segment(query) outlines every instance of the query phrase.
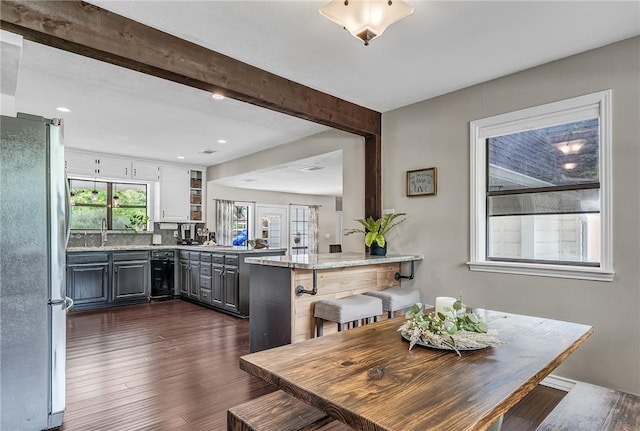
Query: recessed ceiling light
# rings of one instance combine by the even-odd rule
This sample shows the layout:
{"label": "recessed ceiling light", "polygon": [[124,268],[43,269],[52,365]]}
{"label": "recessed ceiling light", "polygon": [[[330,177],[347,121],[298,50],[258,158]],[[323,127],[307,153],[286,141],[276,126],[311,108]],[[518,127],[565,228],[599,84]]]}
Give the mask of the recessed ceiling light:
{"label": "recessed ceiling light", "polygon": [[324,167],[318,166],[308,166],[300,168],[300,171],[305,172],[309,172],[316,171],[324,169]]}
{"label": "recessed ceiling light", "polygon": [[218,93],[214,93],[210,96],[214,99],[217,100],[222,100],[226,97],[223,95]]}
{"label": "recessed ceiling light", "polygon": [[224,139],[219,139],[218,138],[217,143],[222,144],[224,144],[228,142]]}
{"label": "recessed ceiling light", "polygon": [[182,156],[177,156],[178,159],[183,159],[186,157]]}
{"label": "recessed ceiling light", "polygon": [[63,112],[67,113],[72,111],[68,108],[61,106],[60,106],[55,109],[61,112]]}

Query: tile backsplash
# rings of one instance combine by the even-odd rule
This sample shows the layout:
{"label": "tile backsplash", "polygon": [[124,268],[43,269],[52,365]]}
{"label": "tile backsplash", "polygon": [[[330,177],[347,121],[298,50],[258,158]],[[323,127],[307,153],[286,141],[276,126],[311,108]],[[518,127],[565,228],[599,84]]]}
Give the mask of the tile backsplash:
{"label": "tile backsplash", "polygon": [[[172,245],[177,244],[178,239],[174,237],[174,230],[161,230],[158,223],[154,223],[154,231],[144,232],[136,234],[123,231],[108,231],[106,245],[113,246],[140,245],[148,245],[152,244],[153,238],[153,234],[160,235],[162,245]],[[97,247],[101,246],[101,232],[96,230],[72,230],[69,241],[68,247]],[[196,224],[196,229],[199,227],[204,227],[204,224]],[[180,230],[180,224],[178,224],[178,233]]]}

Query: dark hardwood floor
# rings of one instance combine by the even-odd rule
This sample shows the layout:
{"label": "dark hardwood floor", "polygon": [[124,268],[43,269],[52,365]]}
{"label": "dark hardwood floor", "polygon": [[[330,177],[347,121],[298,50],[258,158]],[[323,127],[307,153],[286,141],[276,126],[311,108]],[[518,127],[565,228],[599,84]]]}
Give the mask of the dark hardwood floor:
{"label": "dark hardwood floor", "polygon": [[[177,431],[226,430],[226,409],[269,392],[276,388],[238,369],[238,358],[249,351],[249,322],[178,300],[173,300],[104,310],[72,313],[68,317],[67,364],[67,404],[62,431],[118,430],[173,430]],[[563,397],[565,392],[540,386],[505,415],[503,431],[532,431]]]}

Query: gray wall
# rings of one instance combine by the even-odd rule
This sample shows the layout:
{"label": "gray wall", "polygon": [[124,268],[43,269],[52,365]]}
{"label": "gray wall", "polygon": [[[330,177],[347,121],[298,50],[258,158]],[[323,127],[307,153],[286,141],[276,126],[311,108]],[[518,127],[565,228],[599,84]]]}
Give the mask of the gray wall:
{"label": "gray wall", "polygon": [[[511,312],[534,315],[588,324],[594,326],[595,334],[553,374],[568,378],[585,381],[640,394],[640,70],[640,37],[624,41],[385,113],[383,117],[383,206],[408,213],[410,217],[390,239],[396,252],[422,253],[426,259],[418,266],[416,280],[404,283],[420,288],[425,302],[432,302],[439,295],[456,296],[462,291],[467,304]],[[615,275],[613,283],[491,273],[470,272],[465,262],[469,259],[469,121],[594,92],[607,89],[613,89],[613,254]],[[429,197],[405,198],[405,171],[432,166],[438,167],[438,195]]]}

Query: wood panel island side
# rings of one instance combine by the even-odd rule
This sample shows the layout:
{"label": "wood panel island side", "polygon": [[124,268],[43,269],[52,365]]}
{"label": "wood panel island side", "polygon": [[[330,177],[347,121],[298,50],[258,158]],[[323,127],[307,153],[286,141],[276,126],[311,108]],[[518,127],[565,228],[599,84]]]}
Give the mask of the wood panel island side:
{"label": "wood panel island side", "polygon": [[[400,286],[401,279],[413,271],[413,262],[424,259],[421,255],[399,255],[373,256],[363,253],[335,253],[315,255],[254,257],[244,259],[250,265],[250,353],[314,338],[315,324],[313,313],[314,303],[322,299],[336,299],[373,290],[382,290],[392,286]],[[326,321],[325,333],[336,332],[338,326]],[[412,264],[402,265],[404,261]]]}

